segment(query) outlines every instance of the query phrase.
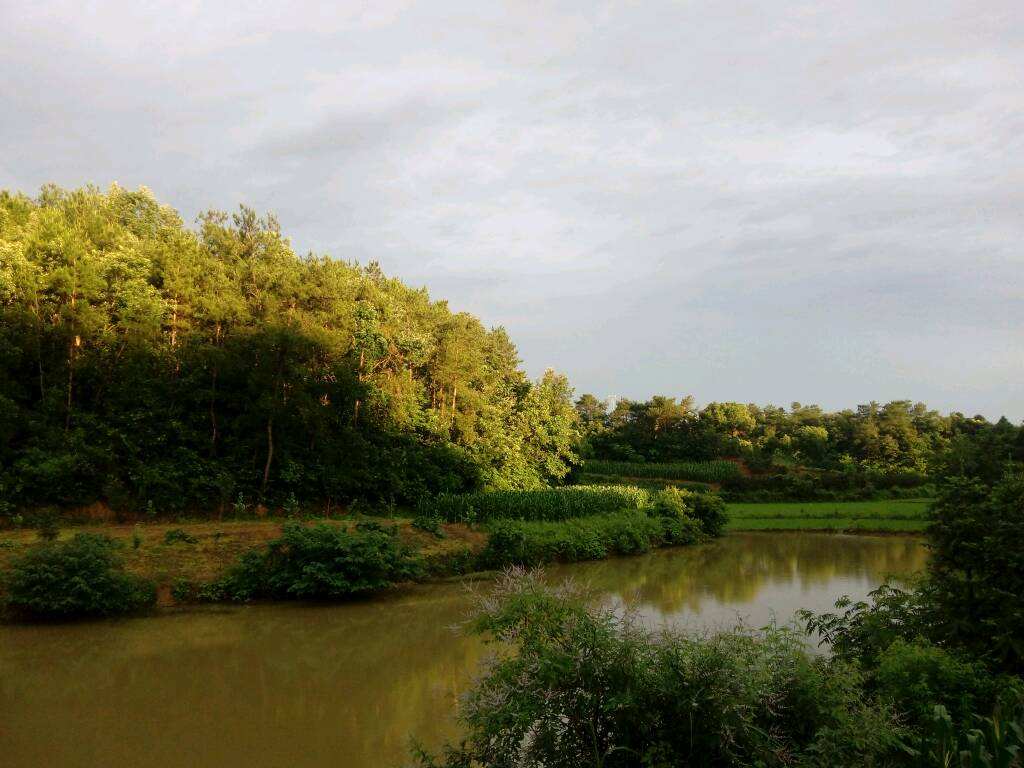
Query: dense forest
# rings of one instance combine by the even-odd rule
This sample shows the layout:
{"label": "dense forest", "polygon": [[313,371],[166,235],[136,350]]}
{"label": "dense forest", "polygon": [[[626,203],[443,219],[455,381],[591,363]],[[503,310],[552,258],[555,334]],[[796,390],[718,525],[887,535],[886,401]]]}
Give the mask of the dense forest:
{"label": "dense forest", "polygon": [[0,192],[0,514],[47,505],[76,506],[102,501],[117,511],[157,512],[368,501],[412,505],[425,495],[476,490],[540,488],[566,480],[584,457],[638,463],[740,458],[756,474],[808,467],[839,473],[909,478],[908,483],[954,474],[1001,476],[1003,461],[1024,458],[1024,430],[1003,419],[994,424],[979,416],[945,415],[906,400],[831,413],[798,403],[786,408],[715,401],[698,410],[692,397],[606,403],[587,393],[575,401],[567,378],[550,371],[533,383],[521,369],[516,349],[503,328],[487,329],[475,318],[385,275],[374,262],[366,266],[313,254],[297,256],[274,218],[243,207],[235,214],[204,212],[192,228],[145,190],[46,187],[36,197]]}
{"label": "dense forest", "polygon": [[243,208],[233,216],[211,211],[200,216],[194,230],[146,190],[130,191],[114,186],[107,191],[45,187],[37,198],[0,192],[0,502],[7,506],[74,505],[104,500],[116,509],[166,510],[244,504],[365,499],[408,502],[425,493],[486,487],[530,488],[561,479],[576,456],[577,420],[567,379],[551,372],[531,383],[520,368],[516,349],[502,328],[486,330],[477,319],[383,274],[376,264],[365,266],[315,255],[297,256],[273,219]]}
{"label": "dense forest", "polygon": [[605,459],[632,462],[698,461],[726,457],[741,457],[750,468],[763,471],[795,466],[873,475],[944,476],[966,474],[999,477],[1006,461],[1024,461],[1024,430],[1003,418],[993,424],[980,415],[969,417],[959,413],[943,415],[921,403],[901,400],[882,405],[872,402],[850,410],[828,413],[818,406],[793,403],[789,409],[732,402],[713,402],[698,410],[692,397],[677,398],[657,396],[645,402],[620,399],[613,406],[587,393],[575,401],[585,438],[584,454]]}

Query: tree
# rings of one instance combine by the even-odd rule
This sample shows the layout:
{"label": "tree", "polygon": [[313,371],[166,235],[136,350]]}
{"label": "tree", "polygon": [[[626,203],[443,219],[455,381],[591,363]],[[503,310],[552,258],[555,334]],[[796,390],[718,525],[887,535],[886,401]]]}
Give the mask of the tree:
{"label": "tree", "polygon": [[929,591],[937,607],[938,626],[947,643],[971,649],[977,656],[992,656],[1003,666],[1018,673],[1024,670],[1024,477],[1017,469],[991,486],[976,478],[954,477],[945,486],[932,508],[932,521],[927,532],[933,551],[929,563]]}
{"label": "tree", "polygon": [[44,188],[37,198],[0,192],[0,480],[6,508],[105,501],[116,509],[206,510],[238,499],[276,504],[293,494],[306,501],[364,498],[414,501],[425,493],[462,490],[482,483],[509,488],[558,480],[575,460],[579,435],[566,381],[552,374],[533,386],[520,368],[517,351],[503,329],[485,329],[477,319],[385,275],[378,264],[363,266],[316,255],[297,257],[275,218],[243,207],[235,214],[205,212],[194,231],[146,190],[129,191],[113,185],[109,190]]}

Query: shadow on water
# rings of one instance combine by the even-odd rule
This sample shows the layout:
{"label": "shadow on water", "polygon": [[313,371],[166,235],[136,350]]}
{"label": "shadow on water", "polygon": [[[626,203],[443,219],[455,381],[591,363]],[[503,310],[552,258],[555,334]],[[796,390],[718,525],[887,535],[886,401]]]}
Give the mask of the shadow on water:
{"label": "shadow on water", "polygon": [[[6,767],[123,765],[142,766],[374,766],[402,764],[410,733],[436,743],[454,734],[452,719],[459,697],[488,651],[481,641],[452,630],[467,615],[472,599],[461,585],[415,587],[377,600],[338,606],[272,605],[205,609],[140,619],[59,626],[0,627],[0,751]],[[927,552],[918,540],[907,538],[775,533],[733,535],[709,545],[548,570],[552,580],[571,576],[606,600],[635,608],[652,626],[666,622],[697,628],[733,625],[739,616],[757,627],[775,616],[784,623],[797,608],[827,609],[841,593],[860,598],[889,575],[907,575],[923,567]]]}

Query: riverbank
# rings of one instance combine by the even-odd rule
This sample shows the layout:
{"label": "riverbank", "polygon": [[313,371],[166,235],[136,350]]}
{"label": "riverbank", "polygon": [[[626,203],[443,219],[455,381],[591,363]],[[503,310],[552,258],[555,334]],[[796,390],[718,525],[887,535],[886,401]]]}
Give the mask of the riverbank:
{"label": "riverbank", "polygon": [[[281,536],[286,517],[243,520],[76,524],[59,529],[57,541],[67,541],[78,533],[99,534],[113,539],[126,572],[156,584],[157,604],[165,607],[196,600],[197,588],[220,581],[247,552],[262,550]],[[913,533],[922,531],[926,524],[923,515],[927,502],[888,501],[851,503],[729,504],[726,532],[761,531],[805,531]],[[341,519],[316,518],[306,521],[311,524],[326,522],[352,529],[361,521],[394,527],[401,543],[423,560],[426,580],[433,581],[477,571],[486,566],[480,560],[492,536],[488,528],[457,523],[439,523],[438,534],[415,527],[411,518],[388,518],[354,515]],[[529,547],[517,539],[514,552],[530,562],[596,559],[688,543],[681,537],[654,537],[641,543],[618,534],[629,546],[612,541],[596,547],[590,534],[574,538],[589,545],[577,554],[578,541],[563,542],[551,532],[566,526],[555,524],[529,524]],[[35,529],[0,530],[0,574],[7,572],[16,559],[40,543]],[[579,527],[577,522],[566,528],[567,532]]]}
{"label": "riverbank", "polygon": [[[198,585],[214,583],[226,575],[245,553],[264,548],[282,535],[283,526],[289,520],[267,518],[248,520],[153,522],[130,524],[86,524],[63,527],[58,534],[58,541],[70,540],[76,533],[91,533],[109,537],[118,544],[118,551],[127,573],[152,581],[157,585],[158,604],[166,606],[176,604],[175,588],[184,585]],[[410,519],[353,516],[342,520],[321,518],[309,522],[327,522],[352,528],[358,523],[369,521],[396,528],[400,541],[423,558],[428,574],[440,576],[451,575],[446,564],[466,561],[482,551],[487,541],[487,534],[462,524],[441,524],[442,536],[415,528]],[[17,558],[40,543],[37,532],[31,528],[0,531],[0,573],[6,573]]]}

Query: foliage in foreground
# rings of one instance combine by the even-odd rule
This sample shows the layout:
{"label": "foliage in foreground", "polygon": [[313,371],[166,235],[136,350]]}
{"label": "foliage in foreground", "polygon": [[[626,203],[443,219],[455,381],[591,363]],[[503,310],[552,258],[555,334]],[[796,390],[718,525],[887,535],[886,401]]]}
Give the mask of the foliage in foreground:
{"label": "foliage in foreground", "polygon": [[1002,669],[1024,675],[1024,472],[1017,470],[990,484],[980,479],[956,478],[949,481],[933,507],[928,535],[932,548],[927,585],[927,596],[933,604],[937,631],[942,642],[964,648],[973,655],[987,658]]}
{"label": "foliage in foreground", "polygon": [[1013,471],[992,484],[969,478],[952,478],[946,483],[932,508],[927,533],[932,552],[925,578],[912,590],[885,585],[871,594],[871,600],[854,603],[845,598],[836,603],[839,611],[819,616],[804,614],[811,630],[818,633],[837,653],[856,654],[867,664],[875,664],[881,652],[897,639],[912,641],[918,637],[978,660],[999,671],[1019,675],[1024,673],[1024,476]]}
{"label": "foliage in foreground", "polygon": [[400,543],[396,531],[373,523],[360,523],[352,531],[341,525],[322,523],[311,525],[292,522],[285,524],[280,538],[270,543],[266,549],[247,552],[237,565],[216,587],[217,595],[238,601],[259,598],[290,599],[335,599],[368,593],[422,576],[422,565],[418,557]]}
{"label": "foliage in foreground", "polygon": [[116,550],[116,545],[110,538],[94,534],[80,533],[61,543],[50,542],[37,546],[15,561],[6,580],[6,606],[16,614],[31,617],[59,619],[89,616],[101,616],[132,612],[152,605],[155,601],[155,589],[151,583],[125,573]]}
{"label": "foliage in foreground", "polygon": [[654,635],[612,611],[589,607],[571,591],[547,589],[538,574],[508,574],[477,620],[474,627],[513,649],[500,654],[468,697],[459,715],[466,735],[461,745],[448,747],[440,757],[419,753],[420,766],[452,768],[521,766],[619,768],[650,766],[864,766],[893,764],[905,751],[903,731],[891,707],[864,698],[859,669],[843,662],[808,658],[797,635],[773,628],[759,634],[739,630],[701,639],[667,631]]}
{"label": "foliage in foreground", "polygon": [[870,595],[869,601],[838,600],[835,612],[822,614],[802,613],[809,631],[820,636],[838,658],[865,670],[866,690],[878,699],[892,705],[912,730],[911,744],[919,751],[920,765],[1019,766],[1024,742],[1024,680],[1020,678],[1024,665],[1024,479],[1013,471],[997,481],[985,481],[982,477],[950,479],[934,506],[928,534],[933,553],[926,576],[911,590],[885,584]]}

